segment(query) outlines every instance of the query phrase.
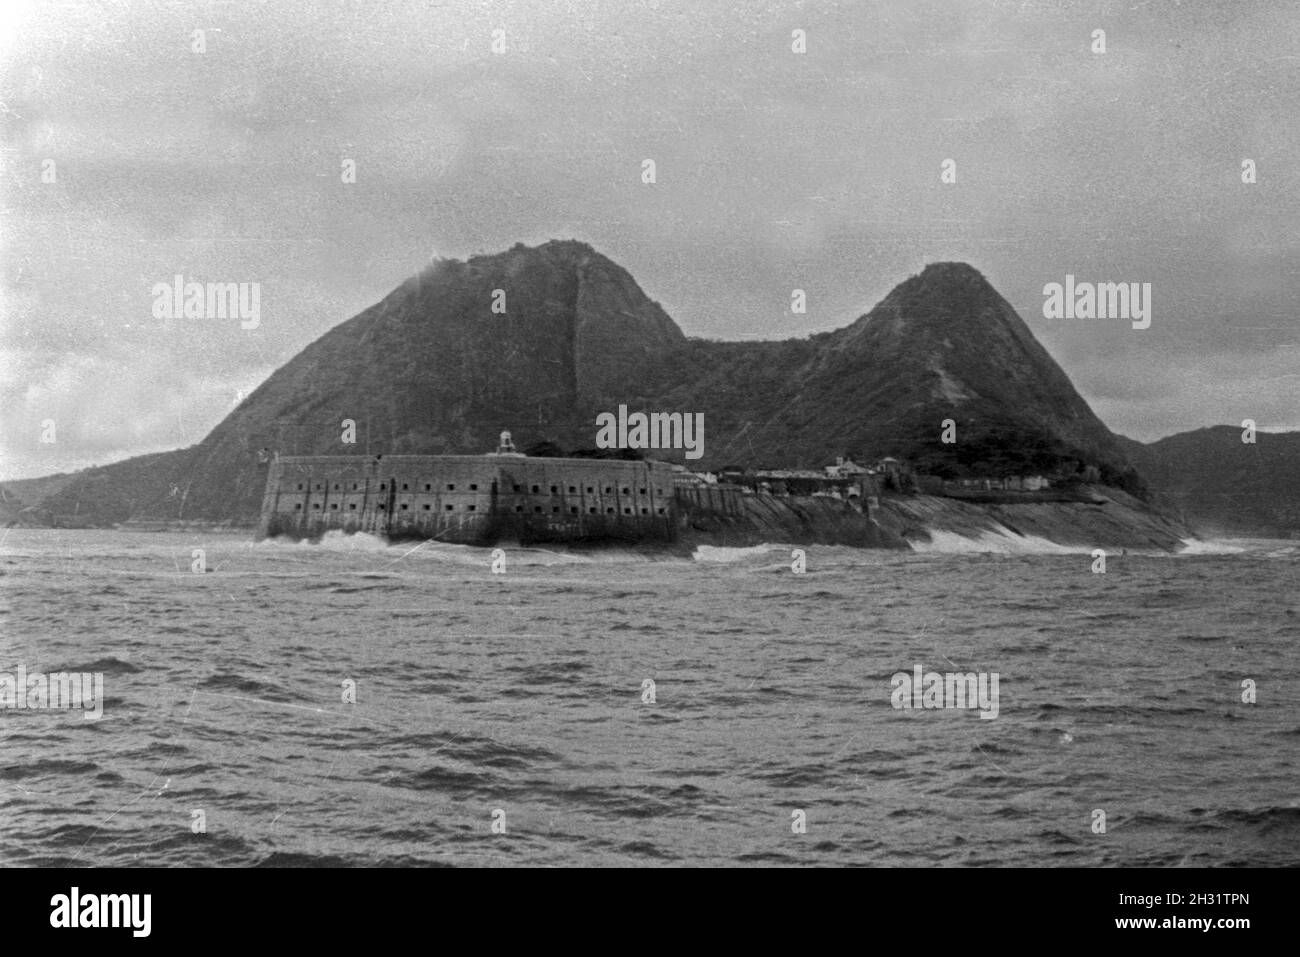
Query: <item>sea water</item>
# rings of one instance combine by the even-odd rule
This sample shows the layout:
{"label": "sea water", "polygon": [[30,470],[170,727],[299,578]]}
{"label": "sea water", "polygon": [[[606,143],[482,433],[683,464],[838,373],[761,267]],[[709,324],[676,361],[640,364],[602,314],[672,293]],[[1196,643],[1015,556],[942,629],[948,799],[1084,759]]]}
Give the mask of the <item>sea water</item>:
{"label": "sea water", "polygon": [[[320,544],[254,543],[245,535],[8,529],[0,546],[0,671],[102,674],[103,716],[41,707],[0,709],[0,865],[1111,865],[1272,865],[1300,863],[1300,550],[1294,542],[1197,543],[1186,555],[1110,554],[1102,574],[1089,552],[1005,541],[948,541],[914,554],[808,546],[800,575],[790,546],[699,549],[692,559],[506,548],[496,573],[491,549],[333,537]],[[899,709],[891,702],[891,676],[917,668],[1000,676],[997,716],[955,708]]]}

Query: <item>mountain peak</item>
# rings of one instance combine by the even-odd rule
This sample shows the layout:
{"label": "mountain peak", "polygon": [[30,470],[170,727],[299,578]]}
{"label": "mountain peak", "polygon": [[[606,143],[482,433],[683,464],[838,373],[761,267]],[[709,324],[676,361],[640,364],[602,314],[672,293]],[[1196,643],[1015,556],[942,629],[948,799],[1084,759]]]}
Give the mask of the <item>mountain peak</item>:
{"label": "mountain peak", "polygon": [[945,279],[977,280],[987,283],[985,277],[974,267],[968,263],[959,261],[943,261],[926,264],[919,278],[934,280]]}
{"label": "mountain peak", "polygon": [[968,263],[952,261],[927,264],[920,274],[911,277],[899,286],[898,290],[915,299],[942,300],[945,307],[949,308],[960,303],[982,306],[988,304],[999,304],[1003,302],[999,293],[980,271]]}
{"label": "mountain peak", "polygon": [[579,256],[587,255],[603,256],[588,243],[577,239],[552,239],[535,247],[529,247],[517,243],[515,248],[532,249],[562,254],[569,254]]}
{"label": "mountain peak", "polygon": [[530,247],[520,241],[511,247],[500,251],[474,253],[463,259],[434,256],[421,271],[421,276],[427,278],[442,273],[461,276],[465,270],[477,271],[490,270],[497,266],[517,268],[525,262],[554,264],[558,261],[578,264],[593,259],[614,265],[612,261],[598,252],[589,244],[575,239],[552,239]]}
{"label": "mountain peak", "polygon": [[507,264],[524,260],[554,264],[560,262],[578,264],[592,260],[616,265],[588,243],[574,239],[552,239],[530,246],[520,242],[502,251],[476,254],[469,257],[464,264],[482,267],[497,263]]}
{"label": "mountain peak", "polygon": [[878,334],[883,332],[913,340],[933,335],[942,340],[955,334],[963,337],[986,333],[995,327],[1021,341],[1033,339],[1011,307],[979,270],[965,262],[937,262],[927,264],[921,273],[913,275],[899,284],[873,309],[854,324],[862,333],[871,328]]}

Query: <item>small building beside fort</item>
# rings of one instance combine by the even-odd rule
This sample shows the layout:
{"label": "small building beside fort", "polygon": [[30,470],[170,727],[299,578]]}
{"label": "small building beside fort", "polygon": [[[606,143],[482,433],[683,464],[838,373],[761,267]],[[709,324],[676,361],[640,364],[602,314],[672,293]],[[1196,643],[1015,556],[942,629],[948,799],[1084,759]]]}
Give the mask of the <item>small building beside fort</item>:
{"label": "small building beside fort", "polygon": [[257,537],[282,536],[316,540],[329,531],[364,532],[392,539],[426,539],[482,546],[512,540],[522,543],[672,541],[677,535],[673,466],[664,462],[597,459],[527,457],[515,451],[508,432],[503,433],[496,453],[477,455],[278,456],[270,465]]}

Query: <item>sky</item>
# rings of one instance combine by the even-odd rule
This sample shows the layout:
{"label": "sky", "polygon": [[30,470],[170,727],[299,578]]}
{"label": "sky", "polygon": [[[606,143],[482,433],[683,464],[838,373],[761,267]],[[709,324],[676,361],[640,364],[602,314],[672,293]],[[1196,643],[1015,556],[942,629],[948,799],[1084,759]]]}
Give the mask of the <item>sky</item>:
{"label": "sky", "polygon": [[[195,444],[276,368],[429,263],[559,238],[582,239],[624,267],[690,336],[724,339],[795,338],[848,325],[929,261],[969,261],[1008,299],[1110,429],[1146,442],[1192,428],[1254,420],[1262,431],[1300,430],[1300,4],[1276,0],[1077,2],[656,0],[212,2],[201,0],[35,4],[16,0],[0,10],[0,480],[54,473]],[[1044,317],[1044,286],[1070,274],[1081,281],[1151,283],[1152,324]],[[260,284],[257,327],[236,318],[157,318],[153,288],[180,273],[187,281]],[[792,289],[805,290],[806,314],[791,312]],[[1243,182],[1243,160],[1254,162],[1255,183]],[[644,160],[654,160],[654,183],[643,182]]]}

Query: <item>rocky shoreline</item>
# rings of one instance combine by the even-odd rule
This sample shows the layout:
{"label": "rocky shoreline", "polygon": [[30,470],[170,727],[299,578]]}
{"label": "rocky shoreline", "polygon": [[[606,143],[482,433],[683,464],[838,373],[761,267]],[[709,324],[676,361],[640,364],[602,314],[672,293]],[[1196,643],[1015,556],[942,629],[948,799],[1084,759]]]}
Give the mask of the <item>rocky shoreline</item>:
{"label": "rocky shoreline", "polygon": [[938,532],[978,542],[991,536],[1013,540],[1017,536],[1068,547],[1176,550],[1194,534],[1182,524],[1117,489],[1089,485],[1087,500],[986,504],[928,495],[883,496],[871,515],[851,503],[824,497],[789,497],[758,494],[742,496],[739,509],[726,513],[691,507],[683,509],[681,540],[689,544],[742,546],[773,542],[796,544],[834,544],[868,548],[904,549],[932,544]]}

